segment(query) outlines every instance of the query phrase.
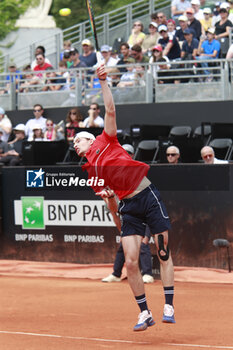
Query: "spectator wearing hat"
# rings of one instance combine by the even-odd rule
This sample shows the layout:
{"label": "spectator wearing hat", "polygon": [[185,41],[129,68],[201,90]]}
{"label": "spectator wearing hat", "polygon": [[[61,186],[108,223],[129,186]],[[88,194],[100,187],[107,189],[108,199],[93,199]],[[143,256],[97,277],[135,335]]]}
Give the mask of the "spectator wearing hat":
{"label": "spectator wearing hat", "polygon": [[33,107],[34,118],[29,119],[26,124],[25,127],[25,134],[27,137],[29,142],[33,140],[33,129],[35,125],[40,125],[41,128],[43,132],[46,130],[46,118],[43,117],[44,110],[41,104],[35,104]]}
{"label": "spectator wearing hat", "polygon": [[149,25],[149,34],[147,35],[146,36],[142,44],[142,50],[143,54],[146,54],[151,53],[152,48],[156,45],[159,37],[159,34],[157,30],[158,26],[156,22],[151,22]]}
{"label": "spectator wearing hat", "polygon": [[0,128],[1,128],[3,133],[1,138],[3,142],[4,141],[7,142],[12,130],[12,124],[10,120],[6,114],[5,115],[5,111],[1,106],[0,109]]}
{"label": "spectator wearing hat", "polygon": [[70,56],[72,61],[72,65],[71,63],[70,68],[82,68],[87,67],[86,63],[80,60],[80,58],[79,51],[75,48],[71,48],[70,51]]}
{"label": "spectator wearing hat", "polygon": [[214,25],[221,19],[219,14],[221,2],[219,1],[215,3],[215,6],[213,10],[212,25],[212,26],[216,26]]}
{"label": "spectator wearing hat", "polygon": [[[205,40],[201,38],[198,49],[198,56],[196,56],[196,60],[202,61],[207,60],[215,59],[219,57],[220,49],[220,44],[218,40],[214,39],[215,35],[215,29],[210,27],[207,31],[207,40]],[[210,72],[208,69],[204,69],[204,74],[208,75],[207,79],[207,81],[210,81],[214,78],[210,76]],[[205,68],[207,68],[209,63],[205,62],[201,62],[201,66]]]}
{"label": "spectator wearing hat", "polygon": [[42,130],[42,126],[41,128],[40,124],[35,124],[33,128],[33,137],[32,141],[43,141],[44,139],[44,135]]}
{"label": "spectator wearing hat", "polygon": [[107,45],[102,45],[101,48],[101,54],[104,60],[105,66],[108,67],[113,67],[117,64],[118,60],[112,57],[111,54],[111,47]]}
{"label": "spectator wearing hat", "polygon": [[131,48],[131,55],[134,59],[136,63],[148,63],[149,61],[149,57],[145,55],[143,55],[142,48],[140,45],[136,44]]}
{"label": "spectator wearing hat", "polygon": [[176,31],[175,36],[176,36],[178,41],[180,45],[181,48],[182,46],[182,44],[185,39],[183,34],[184,30],[188,28],[188,20],[187,16],[183,15],[182,15],[178,17],[179,25],[179,26]]}
{"label": "spectator wearing hat", "polygon": [[168,35],[171,36],[175,36],[176,30],[176,24],[175,20],[171,19],[168,19],[167,23]]}
{"label": "spectator wearing hat", "polygon": [[175,36],[171,37],[169,37],[168,33],[167,26],[163,25],[160,25],[158,28],[159,33],[161,36],[162,37],[158,40],[158,44],[159,44],[162,46],[163,50],[163,56],[167,56],[169,60],[173,60],[179,58],[180,58],[180,46],[176,37]]}
{"label": "spectator wearing hat", "polygon": [[141,46],[146,36],[144,32],[143,31],[143,25],[141,21],[135,21],[132,28],[131,35],[129,36],[128,41],[127,41],[131,49],[136,44]]}
{"label": "spectator wearing hat", "polygon": [[208,8],[204,8],[203,11],[204,18],[200,20],[202,27],[202,35],[206,35],[207,31],[207,29],[213,27],[211,14],[212,14],[211,8],[207,7]]}
{"label": "spectator wearing hat", "polygon": [[152,50],[152,55],[151,55],[149,63],[151,64],[150,68],[153,76],[155,79],[157,76],[157,72],[160,68],[160,66],[158,65],[153,65],[153,63],[160,62],[162,58],[166,58],[164,59],[168,61],[166,62],[169,62],[168,58],[163,56],[163,51],[162,46],[158,44],[159,45],[154,46]]}
{"label": "spectator wearing hat", "polygon": [[186,0],[173,0],[171,3],[171,10],[172,18],[175,20],[186,11],[186,9],[190,7],[190,1]]}
{"label": "spectator wearing hat", "polygon": [[182,45],[181,54],[181,59],[184,60],[191,60],[195,59],[196,56],[198,51],[199,41],[195,38],[194,37],[195,32],[191,29],[193,28],[188,28],[184,30],[184,35],[185,39]]}
{"label": "spectator wearing hat", "polygon": [[201,21],[199,20],[204,19],[204,16],[203,11],[204,10],[200,9],[200,0],[191,0],[191,5],[194,10],[194,16],[197,20]]}
{"label": "spectator wearing hat", "polygon": [[96,54],[93,50],[91,42],[89,39],[84,39],[82,42],[82,55],[80,55],[80,60],[85,63],[87,67],[92,67],[97,63],[97,59]]}
{"label": "spectator wearing hat", "polygon": [[72,64],[73,64],[72,59],[70,54],[70,50],[65,50],[63,54],[63,60],[60,62],[64,62],[66,63],[66,67],[69,69]]}
{"label": "spectator wearing hat", "polygon": [[186,15],[188,19],[188,27],[193,29],[195,32],[195,36],[199,41],[202,32],[201,31],[201,25],[200,21],[196,19],[194,15],[195,15],[194,9],[191,7],[186,10]]}
{"label": "spectator wearing hat", "polygon": [[215,38],[217,39],[228,38],[230,34],[230,31],[233,25],[232,24],[228,17],[229,17],[228,9],[224,4],[226,3],[222,3],[220,6],[219,14],[221,19],[215,24]]}
{"label": "spectator wearing hat", "polygon": [[10,142],[8,144],[8,149],[5,153],[0,156],[0,162],[3,163],[8,166],[13,166],[20,165],[21,163],[22,157],[23,143],[25,139],[25,125],[23,124],[18,124],[13,130],[14,135],[14,139]]}
{"label": "spectator wearing hat", "polygon": [[64,56],[64,52],[70,51],[72,44],[73,43],[69,40],[65,40],[63,43],[63,50],[60,54],[60,60],[62,61]]}

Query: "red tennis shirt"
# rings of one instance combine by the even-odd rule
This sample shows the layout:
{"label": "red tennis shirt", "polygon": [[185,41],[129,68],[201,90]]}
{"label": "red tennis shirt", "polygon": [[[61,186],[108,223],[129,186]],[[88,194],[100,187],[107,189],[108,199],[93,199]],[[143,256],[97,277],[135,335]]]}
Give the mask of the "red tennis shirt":
{"label": "red tennis shirt", "polygon": [[104,186],[99,186],[95,183],[92,187],[95,192],[100,191],[107,186],[115,192],[120,200],[136,190],[143,178],[143,177],[147,175],[149,169],[149,165],[132,159],[119,143],[116,135],[111,138],[104,130],[103,133],[97,137],[86,155],[88,162],[82,166],[82,170],[87,170],[88,174],[88,178],[96,178],[104,180]]}

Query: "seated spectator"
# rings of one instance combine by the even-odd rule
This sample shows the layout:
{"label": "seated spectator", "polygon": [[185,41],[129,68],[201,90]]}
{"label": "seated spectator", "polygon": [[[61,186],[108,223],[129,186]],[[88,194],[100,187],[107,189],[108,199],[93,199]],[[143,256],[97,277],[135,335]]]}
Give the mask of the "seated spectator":
{"label": "seated spectator", "polygon": [[70,49],[69,52],[67,49],[64,53],[63,58],[64,59],[60,62],[64,61],[66,64],[66,68],[67,66],[68,70],[73,63],[72,58],[70,53]]}
{"label": "seated spectator", "polygon": [[112,67],[116,65],[118,61],[118,60],[112,57],[111,54],[111,50],[110,46],[106,45],[102,45],[101,48],[101,54],[104,60],[104,63],[106,67]]}
{"label": "seated spectator", "polygon": [[70,51],[72,43],[70,40],[66,40],[65,42],[64,40],[63,46],[63,50],[60,54],[60,60],[62,61],[64,56],[64,52],[69,51]]}
{"label": "seated spectator", "polygon": [[20,85],[19,91],[22,93],[23,92],[32,92],[41,91],[43,82],[37,75],[30,71],[27,71],[23,76],[23,80],[21,84]]}
{"label": "seated spectator", "polygon": [[[33,70],[36,71],[45,71],[48,67],[52,67],[51,64],[46,63],[45,60],[45,56],[42,54],[37,54],[36,57],[37,64],[34,68]],[[43,77],[42,73],[38,73],[37,75],[42,78]]]}
{"label": "seated spectator", "polygon": [[201,25],[200,21],[196,19],[194,15],[195,13],[193,8],[188,8],[186,11],[186,15],[188,19],[188,24],[189,28],[192,28],[195,32],[195,39],[196,37],[199,41],[201,34]]}
{"label": "seated spectator", "polygon": [[6,114],[5,115],[5,111],[1,106],[0,108],[0,127],[2,130],[2,135],[1,140],[7,142],[10,135],[12,131],[12,124],[10,120]]}
{"label": "seated spectator", "polygon": [[168,35],[171,36],[175,36],[176,30],[176,23],[173,19],[169,19],[167,22]]}
{"label": "seated spectator", "polygon": [[204,18],[200,20],[202,27],[202,35],[206,35],[207,29],[212,27],[212,18],[211,16],[212,12],[210,8],[204,8],[203,11]]}
{"label": "seated spectator", "polygon": [[193,60],[197,54],[199,43],[199,42],[196,38],[192,37],[194,36],[194,33],[192,29],[190,28],[186,28],[188,29],[184,30],[184,35],[185,39],[182,46],[181,53],[181,59],[184,60]]}
{"label": "seated spectator", "polygon": [[191,5],[194,10],[194,16],[197,20],[201,21],[200,20],[204,19],[204,16],[203,11],[204,10],[200,9],[200,1],[198,0],[191,0]]}
{"label": "seated spectator", "polygon": [[212,147],[208,146],[204,146],[201,150],[201,156],[205,164],[226,164],[229,162],[226,160],[221,160],[216,158],[215,156],[214,149]]}
{"label": "seated spectator", "polygon": [[47,119],[46,122],[46,130],[44,134],[44,140],[47,141],[52,141],[56,140],[57,136],[57,133],[55,128],[54,125],[53,121],[51,119]]}
{"label": "seated spectator", "polygon": [[36,57],[38,54],[42,54],[45,58],[45,63],[46,63],[52,66],[52,65],[48,58],[45,57],[45,48],[42,46],[38,46],[35,51],[35,58],[33,62],[31,64],[31,68],[33,71],[35,67],[38,63],[36,59]]}
{"label": "seated spectator", "polygon": [[[156,45],[152,50],[152,57],[151,55],[149,63],[152,63],[161,62],[161,60],[164,56],[163,55],[163,50],[161,45]],[[153,77],[156,78],[157,76],[157,72],[160,68],[160,66],[158,65],[152,65],[151,68]],[[168,58],[166,56],[165,60],[168,62],[169,62]]]}
{"label": "seated spectator", "polygon": [[167,56],[169,60],[173,60],[179,58],[180,58],[180,47],[177,39],[175,36],[171,38],[169,37],[168,33],[167,26],[163,25],[160,25],[158,29],[159,33],[160,33],[161,37],[158,42],[162,47],[163,49],[163,56]]}
{"label": "seated spectator", "polygon": [[141,46],[137,44],[135,44],[131,49],[131,55],[134,59],[136,63],[147,63],[149,62],[149,58],[150,57],[143,55]]}
{"label": "seated spectator", "polygon": [[75,129],[73,128],[77,128],[84,127],[83,122],[83,117],[78,107],[75,107],[70,109],[66,117],[66,130],[67,140],[70,142],[72,142],[76,133]]}
{"label": "seated spectator", "polygon": [[25,125],[23,124],[19,124],[13,129],[14,135],[14,139],[10,142],[8,144],[8,150],[5,151],[3,155],[2,153],[0,157],[0,162],[3,163],[8,166],[13,166],[20,165],[21,163],[22,158],[23,142],[25,139]]}
{"label": "seated spectator", "polygon": [[8,67],[9,74],[7,74],[6,79],[6,84],[5,93],[9,93],[10,91],[10,84],[13,82],[15,82],[16,86],[16,91],[18,91],[19,86],[19,82],[22,78],[22,75],[18,69],[17,71],[17,68],[15,64],[10,64]]}
{"label": "seated spectator", "polygon": [[67,65],[65,61],[64,60],[59,62],[59,72],[62,77],[63,78],[64,78],[66,82],[64,86],[63,87],[64,90],[69,90],[70,88],[70,83],[71,79],[70,78],[70,74],[68,70],[67,69]]}
{"label": "seated spectator", "polygon": [[157,76],[158,78],[157,83],[160,84],[170,84],[174,83],[174,79],[167,79],[167,77],[174,76],[174,72],[170,72],[171,65],[168,63],[169,61],[167,57],[165,56],[161,58],[156,62],[159,62],[159,66],[157,70]]}
{"label": "seated spectator", "polygon": [[228,14],[229,16],[228,10],[225,8],[221,8],[221,5],[219,13],[221,18],[215,25],[215,39],[229,38],[230,30],[233,25],[231,21],[228,18]]}
{"label": "seated spectator", "polygon": [[85,63],[87,67],[92,67],[97,63],[97,59],[95,51],[94,53],[93,50],[92,45],[89,39],[84,39],[82,42],[82,50],[83,52],[81,56],[79,57],[81,61]]}
{"label": "seated spectator", "polygon": [[172,0],[171,5],[171,11],[172,17],[174,20],[176,19],[186,11],[186,9],[190,7],[191,6],[190,1],[186,0]]}
{"label": "seated spectator", "polygon": [[100,111],[100,108],[98,104],[96,103],[92,103],[88,111],[88,117],[84,119],[83,126],[83,127],[87,128],[92,127],[99,127],[103,128],[104,126],[104,119],[99,115]]}
{"label": "seated spectator", "polygon": [[149,25],[149,34],[147,35],[146,36],[142,44],[142,53],[145,54],[150,54],[152,50],[152,49],[157,43],[159,36],[159,34],[157,30],[158,26],[157,23],[153,22],[152,21]]}
{"label": "seated spectator", "polygon": [[131,30],[131,35],[129,36],[128,41],[127,41],[131,49],[134,45],[139,45],[141,46],[144,40],[146,35],[145,34],[143,31],[143,25],[141,21],[136,21],[133,25],[132,32]]}
{"label": "seated spectator", "polygon": [[188,20],[187,16],[182,15],[178,17],[179,24],[179,28],[178,26],[175,34],[175,37],[176,35],[178,41],[180,45],[181,48],[184,40],[185,40],[184,35],[184,30],[188,28]]}
{"label": "seated spectator", "polygon": [[71,48],[70,51],[70,55],[72,62],[72,63],[69,68],[82,68],[87,67],[86,63],[80,60],[80,58],[79,51],[75,48]]}
{"label": "seated spectator", "polygon": [[166,15],[162,12],[158,12],[157,16],[158,18],[158,26],[162,24],[167,25],[167,20]]}
{"label": "seated spectator", "polygon": [[177,164],[179,163],[180,155],[180,151],[178,147],[174,146],[169,146],[166,151],[166,154],[167,160],[169,164]]}
{"label": "seated spectator", "polygon": [[26,124],[25,127],[25,134],[27,137],[29,142],[33,140],[33,129],[35,125],[40,125],[42,129],[43,133],[46,129],[46,118],[43,117],[44,110],[41,104],[35,104],[33,108],[34,118],[29,119]]}
{"label": "seated spectator", "polygon": [[[215,33],[215,29],[210,27],[207,31],[207,40],[201,39],[199,44],[198,51],[198,55],[200,56],[196,56],[196,60],[202,61],[204,60],[208,60],[215,59],[219,57],[220,49],[220,45],[219,41],[214,39]],[[210,81],[214,78],[210,76],[210,72],[208,69],[204,69],[204,74],[208,75],[208,82],[209,81]],[[201,66],[205,68],[207,68],[209,63],[205,62],[201,62]]]}
{"label": "seated spectator", "polygon": [[[120,47],[121,58],[120,59],[117,63],[117,65],[123,65],[127,63],[128,61],[129,56],[130,58],[130,51],[128,43],[125,42],[121,44]],[[125,72],[128,70],[124,67],[116,67],[118,68],[120,72]]]}
{"label": "seated spectator", "polygon": [[144,73],[145,70],[144,67],[140,66],[129,65],[131,66],[127,66],[127,68],[128,72],[124,73],[121,77],[120,81],[117,86],[118,87],[126,87],[139,85],[141,86],[145,86],[145,82]]}
{"label": "seated spectator", "polygon": [[0,128],[0,156],[1,158],[2,154],[6,153],[8,150],[8,146],[7,142],[3,141],[2,138],[4,133],[3,129]]}
{"label": "seated spectator", "polygon": [[42,89],[42,91],[53,91],[64,90],[64,86],[66,83],[66,79],[59,75],[54,71],[53,72],[53,67],[48,67],[46,70],[46,76],[45,85]]}
{"label": "seated spectator", "polygon": [[158,18],[158,16],[157,11],[156,13],[152,13],[150,17],[151,18],[151,22],[153,22],[157,24],[157,28],[159,24],[160,24]]}
{"label": "seated spectator", "polygon": [[33,137],[32,141],[43,141],[44,139],[44,133],[43,135],[42,127],[38,124],[39,125],[35,125],[33,128]]}

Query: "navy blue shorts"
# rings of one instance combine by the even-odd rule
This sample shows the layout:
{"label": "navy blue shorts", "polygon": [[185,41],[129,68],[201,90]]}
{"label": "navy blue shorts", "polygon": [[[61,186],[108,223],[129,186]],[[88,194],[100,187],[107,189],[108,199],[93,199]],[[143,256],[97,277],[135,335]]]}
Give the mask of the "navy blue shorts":
{"label": "navy blue shorts", "polygon": [[119,204],[119,211],[122,217],[122,237],[130,235],[138,235],[145,236],[146,223],[149,227],[150,231],[152,235],[160,233],[170,229],[170,221],[164,204],[161,199],[160,193],[152,183],[151,185],[133,197],[128,199],[123,199]]}

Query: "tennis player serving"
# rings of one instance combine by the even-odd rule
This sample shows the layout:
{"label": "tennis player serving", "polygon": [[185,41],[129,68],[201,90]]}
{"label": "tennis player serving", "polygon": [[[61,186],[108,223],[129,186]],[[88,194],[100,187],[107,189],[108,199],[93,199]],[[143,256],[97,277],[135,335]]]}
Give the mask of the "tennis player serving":
{"label": "tennis player serving", "polygon": [[151,232],[154,236],[159,258],[161,278],[163,285],[165,297],[165,303],[163,313],[163,322],[171,323],[175,323],[173,303],[174,289],[174,272],[172,260],[168,245],[168,230],[170,226],[169,218],[158,191],[146,176],[149,169],[149,165],[132,159],[122,147],[117,140],[117,128],[115,107],[111,91],[106,80],[107,75],[104,64],[97,68],[97,75],[100,81],[105,107],[105,112],[104,131],[95,139],[94,135],[87,132],[79,132],[74,139],[74,148],[79,156],[85,156],[88,161],[83,167],[88,173],[88,178],[97,177],[104,180],[104,187],[94,186],[92,187],[96,194],[109,201],[109,207],[111,208],[114,192],[120,200],[118,211],[122,217],[122,224],[121,231],[128,281],[140,310],[137,324],[134,327],[134,331],[142,331],[155,324],[151,312],[148,308],[145,294],[144,285],[139,267],[139,255],[142,238],[145,234],[146,223],[148,225]]}

